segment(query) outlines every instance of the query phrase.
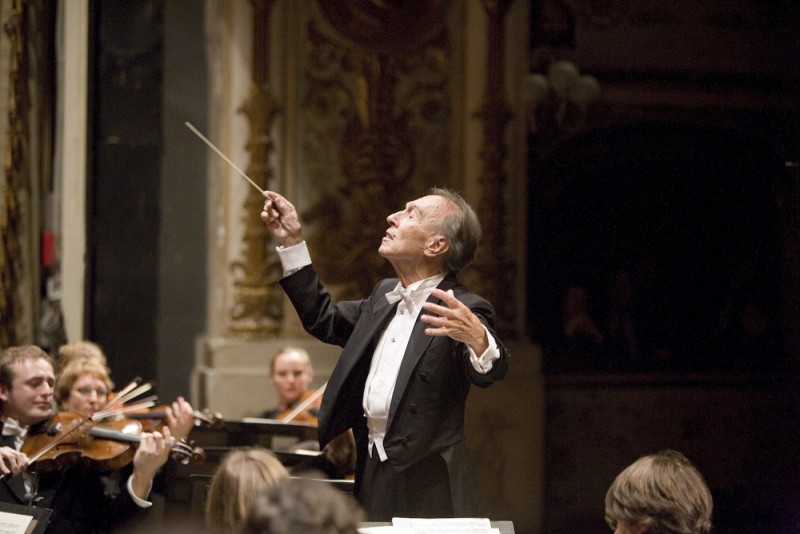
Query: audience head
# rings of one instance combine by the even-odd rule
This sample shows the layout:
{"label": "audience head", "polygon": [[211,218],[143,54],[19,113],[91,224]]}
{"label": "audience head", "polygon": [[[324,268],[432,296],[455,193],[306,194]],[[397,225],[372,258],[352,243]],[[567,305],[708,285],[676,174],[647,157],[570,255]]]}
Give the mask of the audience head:
{"label": "audience head", "polygon": [[55,380],[51,357],[42,349],[34,344],[7,348],[0,355],[0,399],[4,416],[13,418],[23,425],[30,425],[49,418],[52,413],[52,397]]}
{"label": "audience head", "polygon": [[274,486],[279,481],[289,476],[286,469],[272,452],[266,449],[256,447],[245,449],[237,449],[230,452],[224,457],[212,478],[207,497],[205,515],[207,525],[215,532],[233,533],[237,531],[242,524],[246,513],[254,498],[268,488]]}
{"label": "audience head", "polygon": [[656,454],[645,456],[637,460],[618,475],[607,491],[605,505],[606,520],[616,534],[705,534],[711,530],[712,497],[703,477],[683,454],[672,450],[665,450]]}
{"label": "audience head", "polygon": [[327,481],[302,478],[289,478],[261,493],[254,501],[249,509],[241,534],[356,534],[360,522],[364,520],[364,512],[353,497],[335,488]]}
{"label": "audience head", "polygon": [[79,358],[72,361],[62,368],[57,379],[54,394],[55,400],[62,410],[77,412],[90,415],[107,405],[109,392],[113,390],[114,385],[105,366],[98,359]]}
{"label": "audience head", "polygon": [[279,396],[279,402],[283,405],[297,401],[307,390],[313,378],[313,371],[308,353],[304,349],[293,347],[286,347],[277,352],[272,358],[270,370],[270,378]]}
{"label": "audience head", "polygon": [[107,359],[101,347],[96,343],[89,341],[80,341],[72,343],[66,344],[59,348],[57,358],[57,367],[56,371],[60,375],[62,370],[70,363],[75,360],[84,359],[96,360],[102,365],[107,368]]}

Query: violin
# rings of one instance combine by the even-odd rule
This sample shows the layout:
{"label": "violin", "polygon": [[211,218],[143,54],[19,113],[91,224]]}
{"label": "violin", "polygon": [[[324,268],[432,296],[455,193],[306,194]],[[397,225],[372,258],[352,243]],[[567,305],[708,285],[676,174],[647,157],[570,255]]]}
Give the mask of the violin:
{"label": "violin", "polygon": [[325,389],[325,385],[315,390],[308,390],[296,401],[291,405],[276,415],[275,419],[285,423],[304,423],[313,426],[318,426],[318,409],[320,408],[322,395]]}
{"label": "violin", "polygon": [[[33,472],[43,472],[59,470],[71,465],[80,464],[97,471],[105,471],[118,469],[131,462],[135,453],[135,444],[139,443],[142,426],[140,422],[128,419],[96,423],[83,414],[72,412],[60,412],[48,421],[41,432],[28,435],[24,441],[20,451],[28,455],[30,461],[27,469]],[[194,461],[201,462],[205,460],[205,452],[192,444],[184,442],[177,442],[171,446],[171,457],[184,464]]]}
{"label": "violin", "polygon": [[[168,405],[162,405],[138,412],[130,412],[126,414],[126,418],[142,422],[144,429],[147,431],[160,428],[166,418],[166,412],[169,407]],[[195,410],[193,412],[196,427],[201,427],[214,430],[218,430],[224,427],[225,422],[221,414],[212,412],[207,408],[201,411]]]}

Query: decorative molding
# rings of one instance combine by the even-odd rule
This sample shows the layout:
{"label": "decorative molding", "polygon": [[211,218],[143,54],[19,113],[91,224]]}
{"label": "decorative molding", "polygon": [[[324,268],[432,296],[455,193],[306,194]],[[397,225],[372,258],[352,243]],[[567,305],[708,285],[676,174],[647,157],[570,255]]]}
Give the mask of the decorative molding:
{"label": "decorative molding", "polygon": [[[345,40],[334,26],[338,20],[312,20],[308,27],[309,52],[303,100],[304,159],[309,181],[321,192],[302,217],[315,228],[307,240],[315,254],[315,266],[328,283],[338,288],[337,298],[361,298],[372,290],[377,280],[389,274],[388,264],[375,252],[387,226],[386,217],[401,207],[403,202],[447,176],[451,111],[447,94],[449,67],[443,9],[433,9],[441,18],[424,21],[430,38],[423,43],[403,41],[390,49],[372,48],[369,40],[361,43],[358,33],[345,29]],[[375,19],[374,23],[411,24],[407,10],[386,4],[386,18]],[[435,7],[442,2],[428,2]]]}
{"label": "decorative molding", "polygon": [[8,99],[7,103],[8,121],[7,137],[4,157],[3,212],[0,218],[0,234],[2,241],[2,255],[0,259],[0,284],[2,288],[0,295],[0,344],[4,347],[18,344],[18,322],[22,314],[21,309],[24,304],[19,294],[20,280],[24,277],[22,260],[24,215],[21,197],[27,178],[25,159],[25,150],[28,127],[26,119],[30,104],[27,91],[26,52],[26,9],[20,0],[13,2],[11,16],[4,21],[4,28],[10,43],[10,60],[8,66]]}
{"label": "decorative molding", "polygon": [[[260,338],[277,336],[281,328],[283,294],[274,282],[282,276],[281,265],[273,246],[269,246],[271,237],[260,218],[263,197],[252,188],[248,188],[244,204],[243,259],[230,263],[234,286],[234,303],[230,311],[229,334]],[[274,147],[271,131],[275,119],[280,109],[271,92],[269,74],[270,8],[274,0],[253,0],[254,23],[252,84],[249,97],[239,110],[249,118],[250,130],[247,148],[251,158],[246,173],[262,189],[267,189],[274,176],[270,163]]]}

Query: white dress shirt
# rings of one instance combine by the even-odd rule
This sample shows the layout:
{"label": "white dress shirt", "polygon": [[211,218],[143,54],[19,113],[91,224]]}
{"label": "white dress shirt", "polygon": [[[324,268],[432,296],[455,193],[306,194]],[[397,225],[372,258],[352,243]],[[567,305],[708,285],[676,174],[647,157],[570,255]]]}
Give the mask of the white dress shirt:
{"label": "white dress shirt", "polygon": [[[399,301],[395,316],[388,324],[381,336],[372,359],[363,397],[363,404],[369,430],[369,453],[371,457],[374,444],[381,461],[386,461],[388,457],[383,445],[383,440],[387,426],[390,405],[400,367],[415,323],[423,305],[433,290],[444,279],[444,275],[437,275],[414,283],[405,288],[398,282],[396,289],[386,295],[389,302]],[[290,247],[276,247],[286,276],[311,263],[310,257],[305,241]],[[493,337],[484,326],[490,346],[479,356],[469,347],[470,362],[477,371],[484,374],[490,371],[494,361],[500,357],[499,350]]]}

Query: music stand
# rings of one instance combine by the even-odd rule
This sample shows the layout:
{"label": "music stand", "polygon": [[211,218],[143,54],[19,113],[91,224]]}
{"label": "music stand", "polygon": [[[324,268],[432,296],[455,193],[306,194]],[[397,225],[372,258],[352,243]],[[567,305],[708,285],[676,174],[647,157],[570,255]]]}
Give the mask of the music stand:
{"label": "music stand", "polygon": [[[9,514],[15,516],[22,516],[33,517],[27,529],[19,532],[26,534],[43,534],[49,522],[49,520],[52,510],[45,508],[41,508],[33,506],[27,506],[16,504],[0,502],[0,523],[2,523],[2,514]],[[10,529],[9,532],[16,532]]]}

